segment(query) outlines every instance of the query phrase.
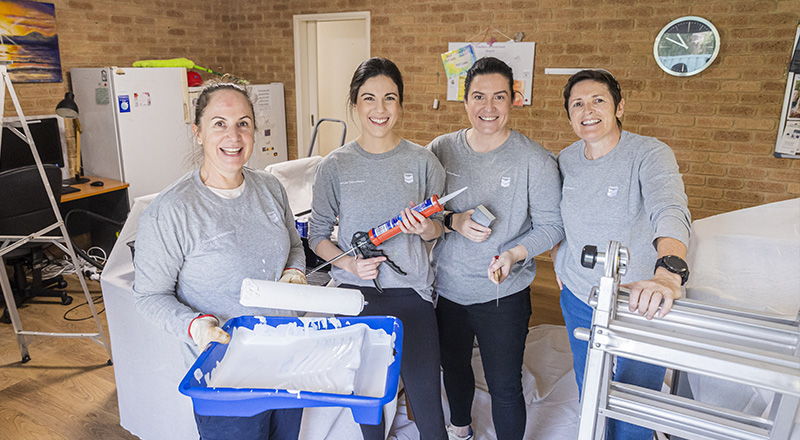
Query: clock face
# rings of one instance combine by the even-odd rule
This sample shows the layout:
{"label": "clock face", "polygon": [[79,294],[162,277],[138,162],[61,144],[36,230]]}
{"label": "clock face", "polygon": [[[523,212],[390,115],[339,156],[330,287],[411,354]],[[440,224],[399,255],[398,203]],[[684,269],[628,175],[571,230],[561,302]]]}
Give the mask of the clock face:
{"label": "clock face", "polygon": [[719,53],[720,40],[718,31],[709,21],[699,17],[682,17],[667,24],[659,33],[654,44],[654,56],[658,65],[667,73],[677,76],[689,76],[697,74],[708,67],[714,60]]}

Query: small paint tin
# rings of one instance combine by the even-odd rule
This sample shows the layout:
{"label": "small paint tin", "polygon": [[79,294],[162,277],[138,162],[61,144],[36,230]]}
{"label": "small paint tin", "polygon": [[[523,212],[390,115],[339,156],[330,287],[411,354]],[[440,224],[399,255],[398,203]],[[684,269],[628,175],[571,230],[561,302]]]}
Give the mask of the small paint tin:
{"label": "small paint tin", "polygon": [[308,218],[302,217],[304,218],[299,218],[295,220],[295,222],[296,228],[298,233],[301,238],[308,238]]}

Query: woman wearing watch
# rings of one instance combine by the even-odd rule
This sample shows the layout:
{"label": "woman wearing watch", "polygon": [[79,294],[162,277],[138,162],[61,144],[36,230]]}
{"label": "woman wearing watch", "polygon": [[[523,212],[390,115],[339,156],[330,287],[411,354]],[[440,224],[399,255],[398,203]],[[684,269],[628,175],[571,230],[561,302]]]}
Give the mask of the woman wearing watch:
{"label": "woman wearing watch", "polygon": [[[572,76],[564,88],[564,103],[573,130],[581,139],[560,152],[558,162],[563,181],[561,211],[566,236],[563,242],[552,250],[557,277],[561,289],[561,305],[571,345],[576,379],[581,391],[588,343],[576,339],[572,333],[576,327],[591,327],[592,309],[587,303],[592,288],[604,274],[600,264],[591,271],[580,264],[582,247],[586,245],[606,246],[613,239],[630,250],[631,258],[623,281],[634,280],[622,285],[630,289],[629,309],[647,317],[664,317],[681,294],[681,286],[689,276],[684,260],[690,229],[690,216],[681,176],[672,149],[656,139],[634,134],[620,129],[624,105],[619,84],[609,72],[596,70],[583,70]],[[618,357],[614,380],[659,390],[664,378],[665,368]],[[607,439],[653,439],[653,431],[610,419]]]}
{"label": "woman wearing watch", "polygon": [[[468,185],[468,190],[447,204],[454,212],[444,215],[445,233],[434,246],[435,289],[439,296],[436,312],[439,330],[444,383],[451,414],[450,439],[471,439],[471,410],[475,385],[471,362],[474,339],[478,341],[491,401],[493,421],[498,440],[522,440],[525,431],[526,409],[522,393],[521,370],[531,308],[529,287],[536,273],[535,256],[548,250],[564,237],[559,212],[560,180],[554,156],[537,143],[508,126],[513,97],[513,70],[501,60],[489,57],[478,60],[466,74],[464,102],[471,127],[437,137],[429,146],[446,170],[446,194]],[[497,219],[490,225],[477,217],[478,205],[484,205]]]}

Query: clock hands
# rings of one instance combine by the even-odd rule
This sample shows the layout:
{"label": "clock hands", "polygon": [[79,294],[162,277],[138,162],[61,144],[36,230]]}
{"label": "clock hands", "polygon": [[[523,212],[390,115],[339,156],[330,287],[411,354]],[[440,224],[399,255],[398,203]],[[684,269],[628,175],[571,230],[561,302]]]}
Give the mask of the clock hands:
{"label": "clock hands", "polygon": [[676,34],[676,35],[681,42],[683,47],[686,49],[688,49],[688,47],[683,39],[682,40],[681,34]]}
{"label": "clock hands", "polygon": [[688,49],[688,46],[685,44],[680,36],[680,34],[676,34],[681,41],[682,42],[679,42],[670,38],[671,37],[665,37],[665,39],[675,44],[684,48],[684,49]]}

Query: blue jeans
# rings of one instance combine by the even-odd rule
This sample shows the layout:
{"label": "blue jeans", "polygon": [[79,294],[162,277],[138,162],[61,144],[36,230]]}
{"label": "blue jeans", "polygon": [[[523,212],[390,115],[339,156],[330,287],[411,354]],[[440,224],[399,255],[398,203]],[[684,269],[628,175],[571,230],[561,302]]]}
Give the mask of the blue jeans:
{"label": "blue jeans", "polygon": [[251,417],[206,416],[194,414],[201,440],[298,440],[303,410],[302,408],[285,409],[268,410]]}
{"label": "blue jeans", "polygon": [[[576,339],[573,333],[575,328],[591,328],[593,309],[577,297],[564,285],[561,294],[560,304],[567,329],[571,349],[573,356],[573,365],[579,392],[582,393],[582,389],[589,342]],[[619,357],[616,360],[616,367],[612,379],[618,382],[635,385],[654,390],[661,390],[666,370],[664,367],[649,364]],[[653,430],[608,418],[607,433],[606,440],[653,440]]]}
{"label": "blue jeans", "polygon": [[471,363],[474,339],[477,338],[491,402],[493,421],[498,440],[522,440],[526,423],[526,407],[522,392],[521,371],[531,309],[529,287],[521,291],[506,297],[484,303],[469,305],[461,305],[440,296],[436,310],[439,329],[441,358],[444,375],[444,383],[451,413],[451,423],[456,426],[465,426],[471,424],[471,412],[475,386],[474,376]]}

